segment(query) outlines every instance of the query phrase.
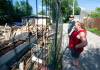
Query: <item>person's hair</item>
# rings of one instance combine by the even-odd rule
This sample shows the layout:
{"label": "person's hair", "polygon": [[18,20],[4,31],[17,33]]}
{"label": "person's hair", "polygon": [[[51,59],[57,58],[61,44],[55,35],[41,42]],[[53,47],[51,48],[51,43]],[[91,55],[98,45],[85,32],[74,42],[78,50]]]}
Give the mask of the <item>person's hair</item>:
{"label": "person's hair", "polygon": [[86,30],[85,25],[85,24],[78,21],[77,22],[78,24],[81,28]]}

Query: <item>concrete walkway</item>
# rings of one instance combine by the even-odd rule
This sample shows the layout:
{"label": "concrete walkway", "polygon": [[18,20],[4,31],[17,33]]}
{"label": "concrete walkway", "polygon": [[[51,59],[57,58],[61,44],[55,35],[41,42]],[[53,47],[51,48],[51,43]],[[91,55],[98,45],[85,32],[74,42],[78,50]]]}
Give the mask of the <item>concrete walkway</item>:
{"label": "concrete walkway", "polygon": [[[81,69],[84,70],[100,70],[100,59],[99,61],[100,57],[100,36],[96,36],[98,35],[92,33],[88,31],[87,32],[87,36],[88,44],[85,48],[84,52],[82,53],[80,59],[81,65]],[[71,57],[68,49],[67,48],[63,55],[62,62],[63,66],[63,70],[78,70],[76,68],[71,65],[71,60],[72,58]],[[67,34],[68,24],[64,24],[63,27],[63,31],[62,46],[62,51],[64,51],[66,46],[68,45],[68,35]]]}

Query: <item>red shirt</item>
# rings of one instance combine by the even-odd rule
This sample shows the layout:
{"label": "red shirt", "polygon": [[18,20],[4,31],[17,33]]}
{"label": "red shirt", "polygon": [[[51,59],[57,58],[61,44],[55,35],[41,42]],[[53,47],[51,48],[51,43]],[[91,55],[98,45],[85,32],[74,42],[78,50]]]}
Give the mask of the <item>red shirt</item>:
{"label": "red shirt", "polygon": [[69,48],[72,49],[73,49],[77,52],[81,53],[83,51],[84,47],[78,48],[76,48],[74,47],[82,42],[81,40],[77,38],[77,35],[81,32],[85,32],[86,34],[86,31],[85,30],[81,30],[79,31],[73,31],[73,32],[70,37],[69,40]]}

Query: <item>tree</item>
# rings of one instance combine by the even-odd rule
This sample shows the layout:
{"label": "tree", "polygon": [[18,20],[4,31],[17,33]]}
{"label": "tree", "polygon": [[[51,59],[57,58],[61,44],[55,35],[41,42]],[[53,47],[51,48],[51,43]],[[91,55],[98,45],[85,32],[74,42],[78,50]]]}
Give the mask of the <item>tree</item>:
{"label": "tree", "polygon": [[10,24],[14,21],[18,21],[20,18],[20,21],[22,17],[26,16],[30,16],[32,13],[32,8],[29,4],[29,3],[25,1],[21,1],[19,2],[17,1],[15,5],[13,5],[12,0],[0,0],[0,24],[10,23]]}
{"label": "tree", "polygon": [[[0,0],[0,15],[9,15],[13,14],[14,9],[13,11],[13,5],[11,0]],[[12,10],[12,11],[11,12],[11,10]]]}
{"label": "tree", "polygon": [[[47,7],[46,8],[45,12],[49,11],[49,16],[50,14],[53,20],[54,23],[56,21],[54,20],[56,15],[56,1],[54,0],[42,0],[43,6]],[[46,14],[47,16],[47,13]]]}
{"label": "tree", "polygon": [[32,14],[32,7],[29,5],[30,4],[24,1],[17,2],[19,1],[17,1],[14,7],[16,15],[17,16],[20,18],[20,17],[29,16]]}
{"label": "tree", "polygon": [[7,21],[8,23],[8,19],[10,23],[11,20],[10,18],[12,17],[13,14],[14,16],[14,11],[12,1],[10,0],[0,0],[0,24],[4,23],[4,25]]}
{"label": "tree", "polygon": [[100,8],[98,8],[100,7],[96,8],[96,12],[100,13]]}
{"label": "tree", "polygon": [[94,12],[91,12],[90,17],[95,18],[100,18],[100,8],[96,8]]}
{"label": "tree", "polygon": [[[62,17],[63,17],[65,22],[66,22],[66,18],[68,20],[69,15],[73,14],[72,13],[73,7],[73,2],[74,0],[60,0],[59,4],[60,2],[59,7],[61,11]],[[56,7],[57,3],[56,0],[43,0],[43,5],[49,7],[50,7],[50,11],[52,11],[52,17],[55,16],[56,12]],[[76,15],[80,14],[80,10],[81,10],[79,6],[78,5],[77,0],[75,0],[74,5],[75,9],[74,15],[75,13]]]}
{"label": "tree", "polygon": [[42,10],[37,14],[42,15],[46,15],[46,12],[43,10]]}
{"label": "tree", "polygon": [[81,8],[80,7],[76,7],[75,10],[75,15],[79,15],[81,10]]}

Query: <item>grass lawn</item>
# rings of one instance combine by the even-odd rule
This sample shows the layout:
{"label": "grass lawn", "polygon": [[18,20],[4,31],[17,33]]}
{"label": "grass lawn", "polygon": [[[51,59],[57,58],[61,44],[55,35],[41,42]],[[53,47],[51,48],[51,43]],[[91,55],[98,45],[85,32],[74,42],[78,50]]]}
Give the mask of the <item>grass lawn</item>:
{"label": "grass lawn", "polygon": [[88,29],[91,33],[92,32],[100,36],[100,30],[98,30],[95,28],[90,28]]}

